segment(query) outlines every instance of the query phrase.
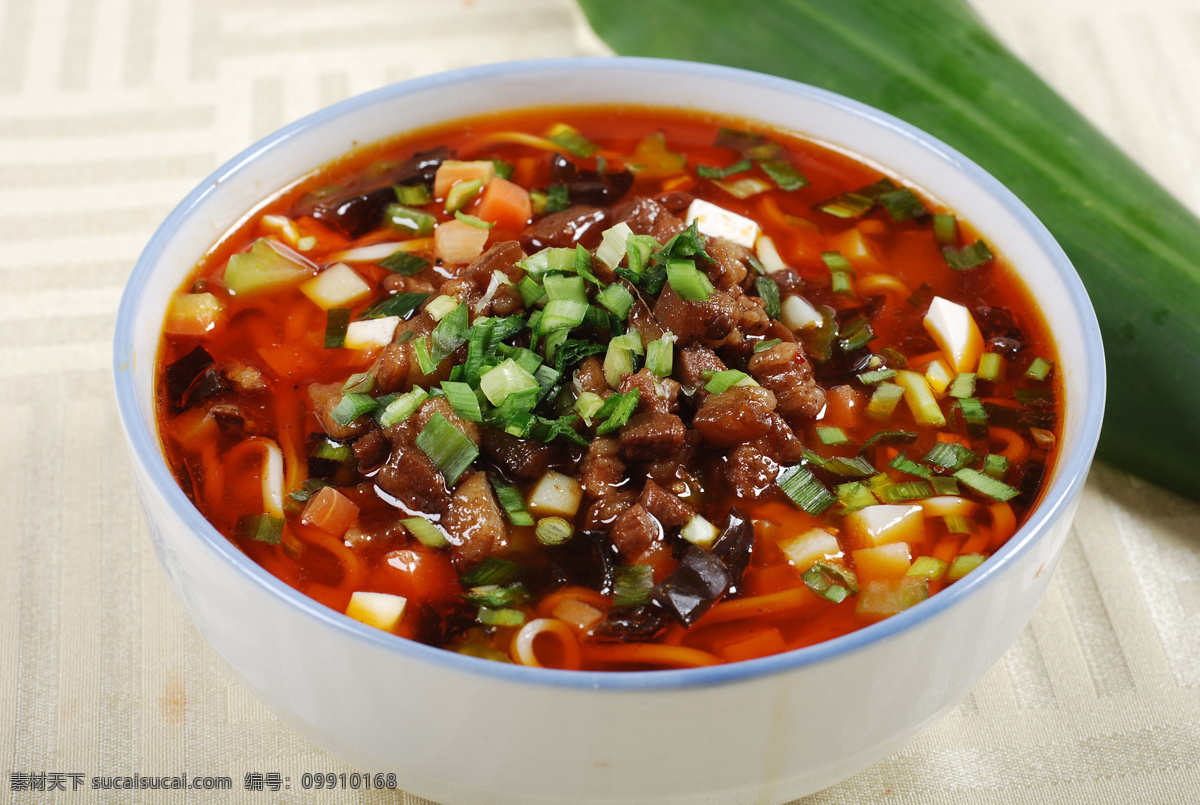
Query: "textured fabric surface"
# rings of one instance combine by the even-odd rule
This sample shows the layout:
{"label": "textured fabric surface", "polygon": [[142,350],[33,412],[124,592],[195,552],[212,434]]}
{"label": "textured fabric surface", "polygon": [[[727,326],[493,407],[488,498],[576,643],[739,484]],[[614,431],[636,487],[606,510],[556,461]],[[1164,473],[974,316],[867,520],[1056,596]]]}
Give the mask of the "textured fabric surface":
{"label": "textured fabric surface", "polygon": [[[116,415],[109,370],[111,333],[122,284],[153,229],[194,184],[261,135],[326,104],[404,78],[470,64],[595,52],[564,0],[0,0],[0,419],[5,425],[0,494],[0,802],[183,801],[170,793],[72,792],[72,775],[176,774],[229,776],[234,791],[189,793],[188,802],[305,801],[295,783],[304,772],[352,772],[286,727],[260,706],[188,623],[157,566],[141,517]],[[1017,643],[958,708],[894,756],[805,803],[1107,803],[1200,801],[1200,507],[1100,465],[1093,472],[1050,592]],[[1200,7],[1188,0],[975,0],[978,9],[1012,48],[1194,210],[1200,206]],[[246,791],[246,775],[277,773],[294,781],[288,796]],[[350,801],[418,802],[413,796],[347,792]],[[67,789],[53,794],[21,789],[61,784]]]}

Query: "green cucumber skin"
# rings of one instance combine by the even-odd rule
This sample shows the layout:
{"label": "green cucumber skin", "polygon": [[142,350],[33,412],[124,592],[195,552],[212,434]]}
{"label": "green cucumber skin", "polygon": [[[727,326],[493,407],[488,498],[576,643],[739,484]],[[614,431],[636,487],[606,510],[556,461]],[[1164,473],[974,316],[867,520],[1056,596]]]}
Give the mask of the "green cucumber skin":
{"label": "green cucumber skin", "polygon": [[759,0],[747,5],[719,0],[577,0],[596,34],[618,53],[718,63],[782,76],[825,88],[889,112],[925,130],[967,155],[1009,187],[1048,227],[1073,262],[1088,291],[1100,323],[1107,363],[1107,404],[1098,453],[1104,460],[1184,495],[1200,498],[1200,221],[1005,48],[986,29],[963,0]]}

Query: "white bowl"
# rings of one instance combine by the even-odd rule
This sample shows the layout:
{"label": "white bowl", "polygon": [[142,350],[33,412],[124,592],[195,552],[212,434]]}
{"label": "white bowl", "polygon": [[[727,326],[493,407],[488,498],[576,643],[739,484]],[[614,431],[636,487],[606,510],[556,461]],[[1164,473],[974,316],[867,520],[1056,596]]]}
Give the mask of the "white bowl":
{"label": "white bowl", "polygon": [[[1104,363],[1098,327],[1085,291],[1060,247],[1021,202],[979,167],[937,140],[886,114],[822,90],[745,71],[679,62],[639,59],[589,59],[508,63],[417,79],[354,98],[289,125],[234,158],[188,195],[153,236],[134,270],[121,303],[115,339],[114,369],[118,403],[157,554],[173,589],[197,628],[273,712],[318,744],[366,772],[396,772],[400,788],[434,800],[457,803],[672,802],[784,802],[842,780],[891,754],[953,706],[1004,653],[1030,618],[1049,581],[1075,511],[1100,430],[1104,393]],[[183,494],[165,464],[156,432],[153,401],[155,356],[167,300],[209,246],[264,196],[359,144],[441,121],[525,106],[614,102],[695,108],[756,120],[835,145],[914,183],[973,223],[1014,265],[1035,296],[1057,341],[1067,396],[1060,455],[1043,501],[1026,526],[978,570],[912,609],[852,634],[783,655],[704,669],[626,673],[565,672],[484,661],[389,636],[324,607],[265,572],[210,526]]]}

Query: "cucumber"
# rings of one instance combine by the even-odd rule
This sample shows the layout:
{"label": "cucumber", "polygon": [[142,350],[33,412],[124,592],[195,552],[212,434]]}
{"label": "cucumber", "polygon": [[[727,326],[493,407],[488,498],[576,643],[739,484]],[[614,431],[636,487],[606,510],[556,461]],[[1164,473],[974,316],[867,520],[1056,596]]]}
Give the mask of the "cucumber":
{"label": "cucumber", "polygon": [[1108,371],[1107,407],[1097,455],[1106,461],[1184,495],[1200,498],[1200,221],[996,40],[963,0],[761,0],[748,5],[717,0],[577,0],[597,35],[618,53],[718,63],[786,77],[838,92],[903,118],[957,148],[1007,185],[1047,226],[1070,257],[1089,292],[1101,326]]}

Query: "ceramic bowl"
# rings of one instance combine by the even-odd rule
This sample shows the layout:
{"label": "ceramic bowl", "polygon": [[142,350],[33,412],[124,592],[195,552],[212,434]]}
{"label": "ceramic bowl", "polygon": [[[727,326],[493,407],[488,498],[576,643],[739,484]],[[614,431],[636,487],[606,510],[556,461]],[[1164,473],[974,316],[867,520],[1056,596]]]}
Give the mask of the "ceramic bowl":
{"label": "ceramic bowl", "polygon": [[[1003,655],[1030,618],[1049,581],[1076,509],[1099,433],[1104,396],[1104,362],[1097,322],[1077,274],[1049,233],[1014,195],[964,156],[910,125],[840,96],[782,79],[716,66],[643,59],[584,59],[499,64],[416,79],[368,93],[311,115],[267,137],[230,161],[188,195],[155,233],[133,271],[119,309],[114,361],[117,400],[157,555],[176,595],[199,631],[273,712],[317,744],[365,772],[395,773],[399,788],[445,803],[673,802],[784,802],[840,781],[893,753],[957,703]],[[155,426],[153,366],[167,300],[208,247],[263,197],[357,145],[439,122],[513,107],[621,103],[695,108],[755,120],[833,145],[914,184],[961,214],[1010,260],[1033,293],[1057,339],[1067,399],[1060,457],[1043,500],[1027,524],[977,571],[910,610],[841,638],[768,658],[703,669],[626,673],[566,672],[493,663],[395,638],[324,607],[269,575],[211,527],[183,494],[164,461]]]}

